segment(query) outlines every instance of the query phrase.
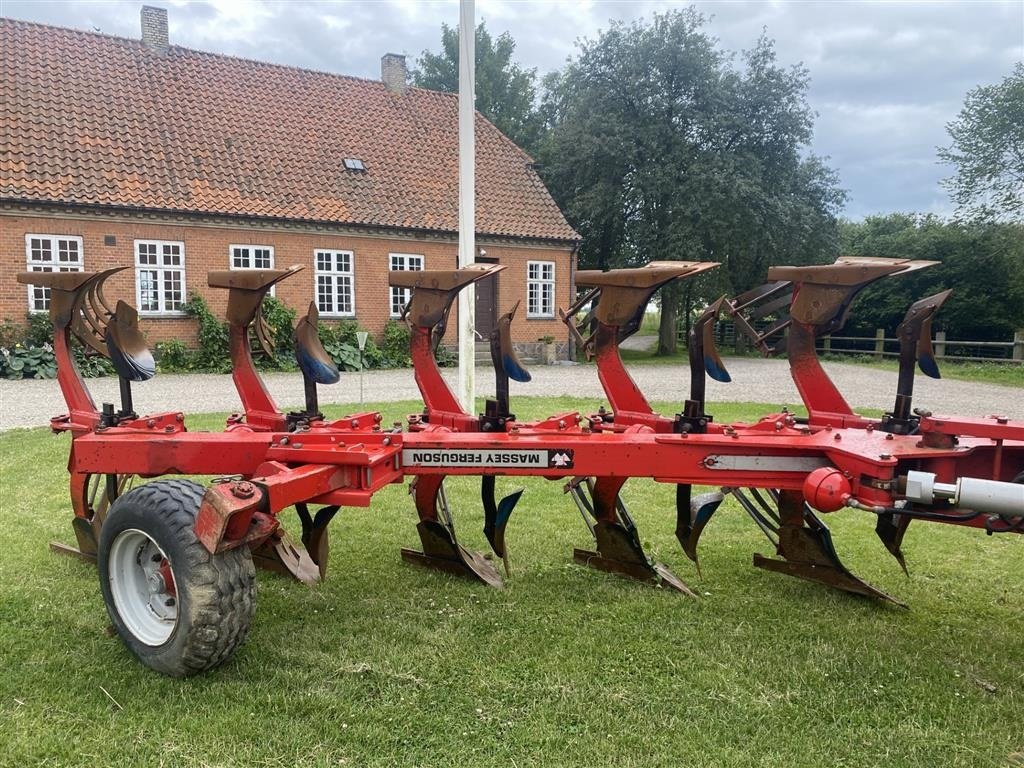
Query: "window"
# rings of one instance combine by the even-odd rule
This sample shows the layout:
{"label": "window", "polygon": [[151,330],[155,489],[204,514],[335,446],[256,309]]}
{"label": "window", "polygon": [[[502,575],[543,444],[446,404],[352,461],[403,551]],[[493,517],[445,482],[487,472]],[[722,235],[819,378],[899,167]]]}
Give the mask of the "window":
{"label": "window", "polygon": [[[390,258],[390,271],[419,271],[423,269],[423,255],[391,253]],[[399,318],[402,310],[412,297],[409,289],[392,286],[390,290],[390,316]]]}
{"label": "window", "polygon": [[[230,257],[230,269],[235,270],[249,270],[272,269],[274,265],[274,250],[273,246],[255,245],[229,245]],[[276,297],[276,284],[269,289],[269,295]]]}
{"label": "window", "polygon": [[274,250],[272,246],[252,245],[230,245],[231,261],[230,265],[231,269],[272,269],[274,265]]}
{"label": "window", "polygon": [[[25,238],[27,271],[34,272],[60,272],[83,271],[83,244],[81,236],[27,234]],[[28,304],[30,312],[43,312],[49,310],[50,300],[50,289],[46,287],[28,285]]]}
{"label": "window", "polygon": [[137,304],[140,312],[151,314],[178,314],[185,300],[184,242],[135,240]]}
{"label": "window", "polygon": [[317,308],[321,314],[336,316],[351,316],[355,315],[354,295],[353,253],[350,251],[316,250],[314,254],[315,262],[315,280]]}
{"label": "window", "polygon": [[528,261],[527,266],[527,318],[554,318],[555,268],[555,262],[533,261]]}
{"label": "window", "polygon": [[364,163],[361,159],[355,158],[345,158],[343,162],[346,169],[350,171],[367,171]]}

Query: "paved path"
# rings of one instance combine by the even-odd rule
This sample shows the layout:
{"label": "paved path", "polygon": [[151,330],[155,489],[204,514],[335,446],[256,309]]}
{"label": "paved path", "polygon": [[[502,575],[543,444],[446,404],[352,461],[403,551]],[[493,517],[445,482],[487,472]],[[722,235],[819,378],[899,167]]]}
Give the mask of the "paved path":
{"label": "paved path", "polygon": [[[159,374],[151,381],[133,387],[137,412],[182,410],[187,413],[228,412],[241,408],[229,374]],[[1024,419],[1024,388],[950,380],[935,381],[922,376],[917,379],[914,403],[940,413],[982,417],[996,413],[1016,419]],[[786,361],[751,358],[726,358],[726,363],[734,382],[726,384],[708,381],[708,401],[760,402],[775,407],[800,404]],[[0,381],[0,430],[47,424],[50,417],[67,411],[56,382],[52,380]],[[512,395],[593,397],[596,405],[604,399],[594,367],[589,365],[534,366],[532,383],[512,385]],[[887,409],[893,405],[897,374],[852,364],[828,363],[824,366],[853,407]],[[651,401],[684,402],[689,379],[688,369],[681,365],[642,365],[631,368],[635,379]],[[419,398],[411,370],[366,371],[364,381],[366,401],[415,400]],[[267,386],[278,405],[286,410],[302,404],[302,381],[298,373],[265,374]],[[320,388],[321,403],[359,403],[359,374],[344,373],[339,384]],[[119,402],[116,378],[87,380],[96,402]],[[478,392],[485,393],[494,385],[490,368],[477,368]],[[444,374],[453,384],[457,372],[450,368]]]}

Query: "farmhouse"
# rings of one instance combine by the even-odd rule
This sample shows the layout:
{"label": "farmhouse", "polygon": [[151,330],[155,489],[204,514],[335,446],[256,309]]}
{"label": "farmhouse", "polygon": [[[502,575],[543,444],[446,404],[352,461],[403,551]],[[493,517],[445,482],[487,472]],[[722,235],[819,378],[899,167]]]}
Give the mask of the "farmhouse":
{"label": "farmhouse", "polygon": [[[47,290],[15,283],[15,272],[129,267],[109,281],[109,299],[125,298],[137,307],[150,340],[195,339],[195,323],[181,313],[189,294],[201,293],[218,314],[224,311],[225,292],[206,287],[207,270],[305,266],[305,271],[276,287],[277,297],[302,313],[313,299],[324,319],[352,318],[376,336],[399,312],[406,296],[388,286],[387,271],[450,268],[457,266],[458,190],[457,96],[408,86],[404,55],[386,54],[380,82],[196,51],[169,44],[166,10],[143,7],[141,41],[5,19],[0,22],[0,317],[19,320],[48,308]],[[476,325],[485,338],[497,316],[522,299],[513,327],[514,341],[526,344],[545,336],[566,337],[556,309],[571,302],[576,236],[545,188],[530,157],[481,116],[476,115],[478,260],[508,265],[496,280],[477,287]]]}

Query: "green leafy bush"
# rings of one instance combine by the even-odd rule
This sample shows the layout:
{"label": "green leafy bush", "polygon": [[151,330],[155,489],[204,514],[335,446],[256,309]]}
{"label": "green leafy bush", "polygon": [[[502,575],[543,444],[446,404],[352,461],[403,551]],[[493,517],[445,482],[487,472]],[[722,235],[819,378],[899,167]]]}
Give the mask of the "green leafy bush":
{"label": "green leafy bush", "polygon": [[410,332],[407,324],[391,319],[386,323],[380,348],[383,356],[383,367],[392,368],[407,367],[411,365],[410,348]]}
{"label": "green leafy bush", "polygon": [[450,348],[442,344],[435,350],[434,357],[439,367],[455,367],[458,363],[458,354]]}
{"label": "green leafy bush", "polygon": [[0,348],[0,375],[8,379],[16,379],[29,378],[39,379],[54,378],[56,374],[56,364],[51,345],[47,344],[43,346],[33,347],[27,347],[17,342],[13,347],[6,347]]}
{"label": "green leafy bush", "polygon": [[[47,314],[30,313],[24,326],[6,319],[0,326],[0,377],[10,379],[32,378],[37,379],[56,378],[57,367],[53,349],[52,325]],[[71,350],[76,364],[82,376],[91,378],[114,375],[114,368],[104,356],[87,353],[82,344],[72,337]]]}
{"label": "green leafy bush", "polygon": [[[360,370],[360,357],[357,334],[360,329],[356,320],[342,320],[335,323],[321,322],[318,328],[320,338],[325,350],[331,357],[340,370],[351,371]],[[362,357],[363,367],[367,369],[383,367],[384,355],[372,337],[368,337]]]}
{"label": "green leafy bush", "polygon": [[181,340],[175,339],[165,342],[161,342],[156,345],[157,358],[159,369],[163,372],[185,372],[193,370],[192,365],[193,352]]}
{"label": "green leafy bush", "polygon": [[265,369],[278,370],[295,370],[296,366],[294,352],[293,330],[296,314],[295,310],[289,307],[274,297],[267,295],[263,301],[261,310],[264,319],[269,327],[275,354],[269,358],[259,345],[256,360],[258,366]]}
{"label": "green leafy bush", "polygon": [[231,371],[228,327],[210,311],[205,299],[199,294],[192,294],[182,307],[182,311],[188,316],[196,319],[199,323],[198,334],[198,347],[192,351],[187,370],[207,372],[223,373]]}
{"label": "green leafy bush", "polygon": [[[87,355],[85,349],[77,340],[72,340],[72,351],[76,366],[83,377],[88,378],[96,378],[116,375],[116,371],[108,358],[102,355],[93,353]],[[56,376],[56,366],[54,370]]]}

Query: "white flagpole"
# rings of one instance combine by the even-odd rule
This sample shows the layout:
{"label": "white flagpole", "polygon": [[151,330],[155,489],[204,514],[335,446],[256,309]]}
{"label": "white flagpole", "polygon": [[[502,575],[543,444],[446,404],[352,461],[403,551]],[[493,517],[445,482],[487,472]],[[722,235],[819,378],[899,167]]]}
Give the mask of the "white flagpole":
{"label": "white flagpole", "polygon": [[[462,268],[475,262],[475,51],[475,23],[474,0],[460,0],[459,43],[459,230],[458,266]],[[472,415],[475,410],[475,288],[471,284],[460,292],[458,298],[458,312],[459,366],[458,395],[464,409]]]}

